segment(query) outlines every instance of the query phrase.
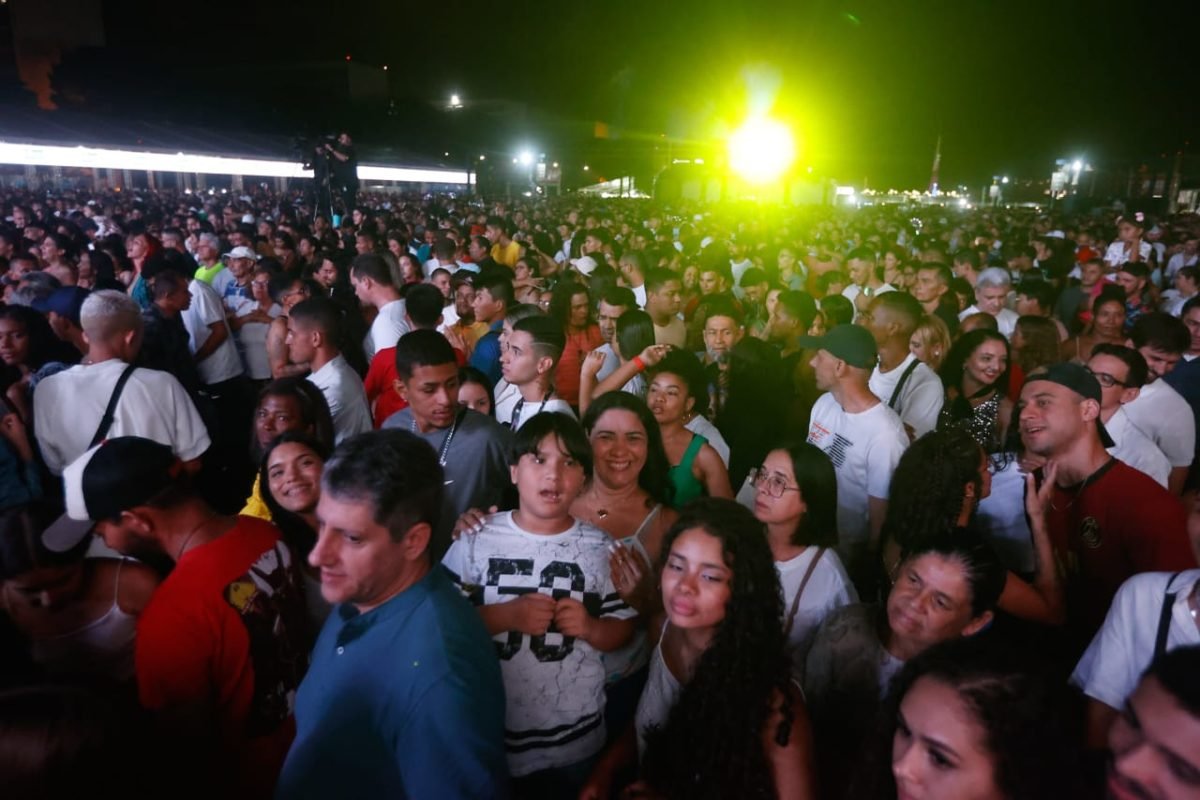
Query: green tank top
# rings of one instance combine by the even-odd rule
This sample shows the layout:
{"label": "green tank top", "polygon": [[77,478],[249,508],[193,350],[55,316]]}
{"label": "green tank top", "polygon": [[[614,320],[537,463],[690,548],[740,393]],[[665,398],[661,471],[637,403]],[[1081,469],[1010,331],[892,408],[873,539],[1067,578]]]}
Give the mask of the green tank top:
{"label": "green tank top", "polygon": [[679,464],[670,467],[667,474],[668,480],[674,491],[671,506],[677,509],[682,507],[692,500],[702,497],[705,493],[705,486],[693,475],[692,466],[695,458],[707,441],[704,437],[695,433]]}

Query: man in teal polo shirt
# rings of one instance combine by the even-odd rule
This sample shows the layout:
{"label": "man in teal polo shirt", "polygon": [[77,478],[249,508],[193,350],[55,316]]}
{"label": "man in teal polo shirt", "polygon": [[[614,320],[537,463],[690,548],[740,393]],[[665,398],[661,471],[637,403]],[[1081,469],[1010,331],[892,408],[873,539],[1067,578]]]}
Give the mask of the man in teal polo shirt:
{"label": "man in teal polo shirt", "polygon": [[431,563],[427,546],[441,506],[444,474],[432,446],[408,431],[389,430],[361,434],[342,443],[325,466],[317,514],[321,528],[308,562],[320,570],[322,596],[334,606],[314,649],[311,666],[298,692],[295,713],[297,733],[278,783],[277,797],[507,798],[508,776],[504,747],[505,698],[495,649],[477,613],[457,591],[444,571]]}

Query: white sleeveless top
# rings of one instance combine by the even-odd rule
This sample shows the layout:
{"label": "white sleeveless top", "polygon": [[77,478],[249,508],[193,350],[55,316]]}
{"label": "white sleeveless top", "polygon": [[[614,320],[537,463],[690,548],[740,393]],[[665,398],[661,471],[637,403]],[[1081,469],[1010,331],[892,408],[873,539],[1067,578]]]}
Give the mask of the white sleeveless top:
{"label": "white sleeveless top", "polygon": [[638,703],[635,716],[635,728],[637,736],[639,762],[645,753],[647,733],[655,728],[660,728],[665,725],[672,709],[679,699],[683,686],[670,671],[664,660],[661,643],[668,623],[664,623],[659,643],[654,649],[650,661],[648,678]]}
{"label": "white sleeveless top", "polygon": [[[645,665],[649,656],[644,629],[639,625],[629,643],[614,651],[602,654],[607,683],[614,683],[635,673]],[[647,563],[652,564],[650,557],[641,541],[641,536],[654,522],[663,508],[662,504],[656,504],[649,512],[635,532],[630,536],[620,540],[621,544],[641,555]]]}
{"label": "white sleeveless top", "polygon": [[33,661],[53,675],[78,674],[82,671],[120,681],[126,681],[134,678],[134,646],[136,635],[137,618],[121,609],[118,603],[118,591],[122,560],[117,569],[112,608],[100,618],[71,632],[34,641],[31,648]]}

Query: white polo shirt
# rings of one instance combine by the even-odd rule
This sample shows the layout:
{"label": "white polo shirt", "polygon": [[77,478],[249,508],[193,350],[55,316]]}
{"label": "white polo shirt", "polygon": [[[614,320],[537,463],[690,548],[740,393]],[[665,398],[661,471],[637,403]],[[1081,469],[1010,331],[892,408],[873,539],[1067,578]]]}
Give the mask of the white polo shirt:
{"label": "white polo shirt", "polygon": [[1131,422],[1123,405],[1104,426],[1116,445],[1107,449],[1111,455],[1152,478],[1162,486],[1167,488],[1171,465],[1159,447]]}
{"label": "white polo shirt", "polygon": [[321,390],[329,406],[333,421],[336,443],[354,435],[372,430],[373,424],[370,409],[362,381],[357,374],[348,364],[343,355],[339,355],[308,376],[308,380]]}
{"label": "white polo shirt", "polygon": [[[999,332],[1007,338],[1011,338],[1015,328],[1019,315],[1010,309],[1004,308],[996,316]],[[960,322],[968,317],[982,311],[975,305],[973,304],[958,315]]]}
{"label": "white polo shirt", "polygon": [[1189,467],[1193,461],[1195,442],[1195,420],[1190,405],[1174,388],[1160,378],[1142,387],[1137,399],[1123,407],[1130,421],[1162,451],[1172,467]]}

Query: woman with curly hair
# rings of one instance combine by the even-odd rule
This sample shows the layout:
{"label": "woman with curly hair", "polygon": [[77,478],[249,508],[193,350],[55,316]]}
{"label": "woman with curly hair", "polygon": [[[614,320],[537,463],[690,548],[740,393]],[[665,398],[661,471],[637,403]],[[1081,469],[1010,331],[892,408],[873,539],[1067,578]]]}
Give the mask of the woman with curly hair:
{"label": "woman with curly hair", "polygon": [[984,641],[959,640],[935,646],[913,660],[897,678],[882,715],[873,768],[861,774],[865,780],[854,794],[864,799],[917,798],[924,800],[1048,800],[1081,796],[1079,714],[1065,686],[1012,648]]}
{"label": "woman with curly hair", "polygon": [[[974,528],[987,538],[992,549],[1000,549],[984,521],[975,519],[979,504],[991,494],[993,462],[966,430],[953,428],[948,430],[931,432],[915,441],[901,457],[890,483],[888,512],[881,533],[883,564],[887,588],[895,581],[903,554],[919,546],[923,539],[959,529]],[[1055,568],[1043,503],[1033,485],[1032,474],[1022,477],[1026,485],[1024,501],[1035,553],[1033,573],[1029,582],[1009,570],[998,605],[1002,610],[1019,617],[1049,624],[1061,624],[1065,611],[1062,590]]]}
{"label": "woman with curly hair", "polygon": [[638,758],[640,780],[630,789],[665,798],[814,798],[815,783],[807,716],[801,693],[791,681],[785,638],[780,624],[782,602],[773,559],[760,525],[746,509],[728,500],[704,498],[687,506],[663,543],[662,596],[666,619],[650,628],[662,633],[651,659],[650,673],[632,728],[605,753],[580,797],[592,800],[609,797],[618,771]]}

